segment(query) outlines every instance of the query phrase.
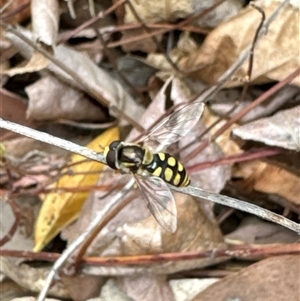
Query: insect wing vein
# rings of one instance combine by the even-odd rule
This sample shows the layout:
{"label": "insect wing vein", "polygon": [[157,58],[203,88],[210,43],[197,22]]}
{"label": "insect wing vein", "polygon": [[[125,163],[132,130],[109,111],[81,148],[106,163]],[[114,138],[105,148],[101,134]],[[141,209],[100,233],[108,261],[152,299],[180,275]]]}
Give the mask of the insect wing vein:
{"label": "insect wing vein", "polygon": [[164,145],[169,145],[176,142],[188,133],[196,124],[200,118],[203,112],[204,108],[204,103],[197,102],[188,105],[178,111],[174,113],[169,117],[165,119],[154,128],[152,132],[144,139],[145,143],[148,144],[148,141],[152,141],[155,140]]}
{"label": "insect wing vein", "polygon": [[155,177],[141,177],[134,175],[137,183],[144,197],[148,203],[148,207],[150,211],[162,228],[169,232],[175,233],[177,227],[177,210],[175,201],[172,193],[167,185],[161,178]]}

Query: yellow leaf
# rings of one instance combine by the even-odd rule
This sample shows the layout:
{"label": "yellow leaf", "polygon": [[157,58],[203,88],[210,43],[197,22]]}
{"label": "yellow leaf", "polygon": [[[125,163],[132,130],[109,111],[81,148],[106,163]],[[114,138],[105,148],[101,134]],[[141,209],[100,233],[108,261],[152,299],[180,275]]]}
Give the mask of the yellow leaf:
{"label": "yellow leaf", "polygon": [[[41,250],[67,225],[74,221],[78,216],[84,203],[88,197],[89,192],[65,192],[55,192],[48,194],[45,198],[37,219],[35,231],[35,244],[34,251],[37,252]],[[93,173],[93,171],[101,171],[105,165],[95,161],[87,161],[86,158],[76,154],[72,156],[71,162],[72,166],[71,169],[74,175],[64,175],[51,187],[56,188],[64,187],[71,188],[78,188],[95,185],[99,177],[99,173]],[[113,141],[119,139],[119,133],[118,128],[115,127],[104,132],[87,145],[87,147],[96,151],[102,151],[101,146],[105,147]],[[84,161],[84,162],[75,165],[74,163]]]}

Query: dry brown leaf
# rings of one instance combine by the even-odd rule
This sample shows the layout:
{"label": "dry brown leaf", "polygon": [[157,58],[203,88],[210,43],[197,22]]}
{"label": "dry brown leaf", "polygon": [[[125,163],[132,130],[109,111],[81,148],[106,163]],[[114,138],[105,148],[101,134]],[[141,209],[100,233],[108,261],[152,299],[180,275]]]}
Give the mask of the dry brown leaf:
{"label": "dry brown leaf", "polygon": [[[216,139],[217,147],[218,145],[226,156],[230,156],[239,154],[242,152],[241,149],[236,142],[231,139],[231,133],[233,129],[237,127],[237,125],[233,124],[219,136]],[[215,114],[210,110],[205,110],[204,114],[203,119],[202,119],[205,124],[206,128],[207,128],[211,127],[214,123],[216,125],[211,128],[210,133],[212,135],[214,135],[227,121],[226,119],[221,121],[220,120],[220,116]],[[208,138],[210,138],[209,135]],[[216,123],[218,120],[217,124]]]}
{"label": "dry brown leaf", "polygon": [[[90,192],[55,192],[47,195],[44,201],[36,222],[35,239],[36,243],[33,251],[40,251],[44,247],[60,232],[62,228],[74,221],[78,216],[82,207]],[[92,186],[96,184],[99,174],[94,171],[101,171],[105,165],[101,163],[93,161],[87,161],[73,166],[74,175],[63,175],[52,187],[70,187],[74,188],[79,187]],[[117,128],[112,128],[99,136],[86,146],[96,151],[101,151],[101,144],[106,145],[113,141],[118,139],[119,133]],[[79,162],[86,159],[79,155],[73,155],[72,159],[72,163]],[[84,172],[91,172],[87,176]]]}
{"label": "dry brown leaf", "polygon": [[281,147],[286,149],[295,150],[300,150],[300,106],[295,107],[287,110],[283,110],[271,117],[265,118],[252,122],[240,127],[233,130],[233,134],[245,140],[249,140],[258,141],[269,145]]}
{"label": "dry brown leaf", "polygon": [[213,301],[236,300],[259,301],[278,301],[299,300],[299,265],[300,255],[290,255],[288,256],[282,256],[272,257],[261,261],[241,270],[240,272],[226,277],[211,286],[190,301]]}
{"label": "dry brown leaf", "polygon": [[[8,301],[36,301],[36,298],[34,297],[24,297],[20,298],[15,298],[11,300]],[[61,301],[61,299],[46,298],[43,300],[48,301]]]}
{"label": "dry brown leaf", "polygon": [[[194,186],[199,187],[202,189],[214,192],[220,192],[224,187],[224,186],[229,179],[231,175],[231,165],[223,165],[215,166],[210,168],[198,170],[193,170],[193,167],[197,164],[205,162],[210,162],[215,161],[224,157],[224,154],[218,144],[213,142],[200,153],[199,153],[193,158],[188,160],[187,163],[183,160],[189,171],[189,167],[191,169],[190,174],[193,187]],[[194,142],[188,149],[183,151],[181,155],[183,159],[190,153],[199,147],[204,141],[197,141],[196,138],[199,132],[203,132],[205,128],[201,119],[195,129],[186,137],[182,139],[181,138],[180,147],[187,144]],[[204,139],[208,137],[206,136]]]}
{"label": "dry brown leaf", "polygon": [[22,158],[32,151],[35,150],[48,153],[55,153],[60,156],[65,157],[67,157],[68,153],[64,150],[58,147],[29,138],[25,137],[20,137],[15,139],[3,142],[5,146],[7,154],[18,158]]}
{"label": "dry brown leaf", "polygon": [[6,278],[5,280],[1,279],[0,286],[0,296],[2,297],[2,301],[7,301],[18,300],[14,298],[20,298],[25,296],[28,295],[28,291],[26,291],[23,289],[17,284],[11,280]]}
{"label": "dry brown leaf", "polygon": [[[20,199],[13,199],[19,207],[21,215],[19,219],[20,222],[17,230],[11,238],[5,245],[4,248],[13,250],[30,251],[34,245],[33,235],[34,227],[34,223],[40,206],[40,202],[37,198],[27,197],[23,195]],[[32,267],[26,264],[19,258],[0,256],[0,272],[2,273],[17,283],[22,287],[32,292],[36,292],[40,291],[44,284],[44,279],[48,276],[49,268]],[[1,199],[1,223],[0,221],[1,230],[0,228],[1,238],[5,235],[15,221],[15,217],[8,203]],[[66,298],[69,295],[60,283],[55,283],[51,289],[51,294]]]}
{"label": "dry brown leaf", "polygon": [[250,190],[260,191],[265,193],[274,194],[278,195],[286,199],[295,204],[299,205],[300,203],[299,194],[300,196],[300,179],[295,174],[291,173],[284,169],[275,165],[259,161],[252,161],[250,162],[246,162],[238,165],[238,169],[233,174],[234,177],[243,177],[244,181],[240,184],[244,187]]}
{"label": "dry brown leaf", "polygon": [[[6,89],[0,88],[0,93],[1,105],[0,114],[1,118],[24,125],[30,127],[34,127],[34,122],[30,121],[31,120],[26,119],[26,109],[25,100],[23,99],[19,96],[10,92]],[[0,132],[0,137],[3,137],[3,135],[8,132],[2,128]]]}
{"label": "dry brown leaf", "polygon": [[[240,88],[223,89],[217,93],[213,100],[210,104],[210,108],[219,115],[231,117],[236,114],[240,112],[250,105],[251,103],[266,91],[257,86],[250,86],[246,95],[242,103],[240,100],[241,96],[241,92]],[[289,85],[284,87],[274,95],[268,98],[268,100],[259,105],[254,107],[246,115],[239,119],[239,123],[243,124],[247,122],[253,121],[270,115],[276,112],[285,105],[297,103],[297,99],[300,95],[300,87]],[[235,109],[232,111],[233,107]]]}
{"label": "dry brown leaf", "polygon": [[69,276],[62,274],[60,277],[62,282],[66,288],[69,292],[71,298],[75,301],[84,301],[94,297],[98,297],[100,293],[102,286],[106,282],[106,278],[101,277],[92,275],[84,275],[79,273],[73,276]]}
{"label": "dry brown leaf", "polygon": [[116,283],[116,281],[112,278],[110,278],[101,289],[101,294],[99,298],[96,298],[92,301],[108,301],[112,300],[117,301],[132,301],[132,298],[128,297],[121,289]]}
{"label": "dry brown leaf", "polygon": [[134,300],[153,301],[153,300],[158,301],[163,301],[167,300],[170,301],[175,301],[173,293],[169,284],[164,276],[139,275],[134,277],[123,277],[117,279],[116,283],[128,296]]}
{"label": "dry brown leaf", "polygon": [[[186,17],[191,14],[195,13],[200,14],[217,2],[218,1],[193,1],[189,0],[179,1],[162,1],[156,0],[151,2],[144,0],[145,1],[131,2],[137,15],[145,22],[152,22],[169,21],[173,22]],[[196,23],[202,27],[213,27],[225,20],[235,15],[242,7],[242,3],[238,1],[227,1],[203,17],[198,19]],[[125,5],[125,23],[138,23],[134,15],[128,5]]]}
{"label": "dry brown leaf", "polygon": [[[145,22],[158,22],[163,20],[166,21],[174,21],[180,18],[183,18],[192,12],[192,2],[188,0],[182,1],[178,1],[146,1],[132,2],[134,9],[139,17]],[[136,19],[128,5],[125,5],[125,14],[124,23],[137,23]]]}
{"label": "dry brown leaf", "polygon": [[[122,35],[120,42],[132,39],[135,41],[124,43],[122,46],[123,51],[127,53],[129,52],[138,51],[142,51],[146,53],[156,52],[157,48],[157,43],[153,42],[153,38],[147,38],[136,40],[135,38],[140,36],[143,34],[145,34],[145,30],[141,28],[137,28],[137,29],[128,30],[123,32]],[[161,35],[156,35],[155,37],[159,44],[161,41],[163,36]]]}
{"label": "dry brown leaf", "polygon": [[[0,261],[0,266],[1,272],[17,283],[22,287],[32,292],[40,292],[44,285],[49,272],[49,267],[31,267],[30,265],[23,263],[24,264],[17,263],[15,258],[1,256]],[[56,296],[56,297],[66,299],[70,297],[69,293],[60,282],[54,282],[49,291],[49,295]],[[25,251],[25,248],[21,250]]]}
{"label": "dry brown leaf", "polygon": [[[179,61],[183,58],[188,56],[196,50],[197,48],[196,42],[191,38],[189,33],[184,32],[181,35],[178,42],[177,48],[172,49],[168,54],[168,55],[175,63]],[[165,80],[172,76],[173,72],[173,68],[167,60],[165,55],[160,53],[150,53],[147,57],[147,63],[148,63],[160,71],[157,75]]]}
{"label": "dry brown leaf", "polygon": [[[235,17],[222,24],[209,34],[201,47],[191,55],[180,62],[180,67],[184,70],[192,72],[193,76],[210,84],[215,84],[218,79],[237,59],[243,50],[252,43],[256,30],[261,19],[261,15],[254,9],[248,6]],[[253,70],[251,78],[251,82],[260,83],[271,81],[279,81],[285,78],[297,69],[299,65],[300,37],[299,28],[299,8],[288,5],[283,10],[277,17],[275,22],[272,23],[266,35],[263,37],[255,48]],[[278,7],[279,3],[275,2],[256,2],[265,13],[267,17]],[[235,74],[238,78],[244,79],[247,75],[248,63],[245,63],[240,71]],[[237,81],[228,81],[226,85],[231,87],[243,84]],[[300,75],[292,82],[300,87]]]}
{"label": "dry brown leaf", "polygon": [[176,301],[188,301],[190,300],[202,291],[214,283],[218,281],[218,279],[216,278],[203,278],[199,277],[201,278],[194,278],[178,279],[170,280],[170,284],[172,288],[175,298]]}
{"label": "dry brown leaf", "polygon": [[[28,19],[29,18],[31,13],[30,8],[30,6],[25,4],[29,4],[27,0],[17,0],[13,1],[7,0],[1,0],[0,3],[1,11],[1,18],[10,24],[16,24],[21,23]],[[23,5],[23,9],[21,11],[20,9]],[[2,9],[6,6],[6,9]],[[5,5],[9,4],[8,6]]]}
{"label": "dry brown leaf", "polygon": [[245,244],[258,244],[293,243],[297,243],[300,237],[294,232],[290,230],[279,225],[273,223],[267,222],[254,216],[248,216],[243,219],[241,223],[236,230],[225,236],[228,243],[228,240]]}
{"label": "dry brown leaf", "polygon": [[82,121],[82,120],[91,122],[94,121],[99,121],[103,122],[107,119],[106,114],[101,108],[102,107],[94,105],[84,94],[84,93],[65,84],[52,76],[47,76],[26,87],[26,91],[29,97],[29,102],[27,112],[27,116],[32,119],[41,121],[50,120],[57,120],[62,119]]}
{"label": "dry brown leaf", "polygon": [[31,16],[32,26],[34,34],[38,37],[38,41],[39,41],[47,45],[52,47],[56,45],[57,36],[59,24],[59,5],[58,1],[48,0],[31,0]]}
{"label": "dry brown leaf", "polygon": [[33,72],[40,71],[44,69],[49,66],[50,61],[40,53],[39,52],[35,52],[26,65],[5,70],[2,70],[1,73],[6,74],[10,76],[27,73]]}
{"label": "dry brown leaf", "polygon": [[211,142],[200,154],[199,152],[191,159],[184,161],[184,158],[191,153],[201,145],[205,139],[210,140],[211,135],[223,125],[225,121],[220,123],[210,132],[202,137],[201,140],[197,139],[198,136],[206,130],[206,126],[208,127],[216,121],[218,117],[212,114],[209,110],[205,110],[203,116],[195,127],[188,135],[180,140],[179,143],[180,148],[191,143],[191,146],[185,150],[181,152],[182,160],[188,169],[189,170],[193,186],[199,187],[202,189],[219,193],[224,187],[224,186],[231,176],[231,165],[224,165],[214,166],[209,168],[196,170],[194,169],[195,165],[207,162],[212,162],[222,158],[226,155],[231,155],[239,153],[240,151],[239,147],[229,139],[230,133],[230,128],[217,138],[216,142]]}
{"label": "dry brown leaf", "polygon": [[[39,205],[38,200],[23,196],[21,200],[14,200],[19,208],[22,214],[18,217],[16,216],[8,202],[2,197],[0,198],[1,204],[1,212],[0,235],[0,239],[6,238],[5,237],[16,221],[16,218],[18,218],[19,222],[22,221],[18,226],[16,231],[4,246],[8,249],[21,250],[30,250],[33,246],[33,237],[34,221],[37,215],[40,206]],[[16,261],[15,257],[13,260]]]}
{"label": "dry brown leaf", "polygon": [[[217,26],[221,23],[233,17],[242,9],[243,5],[242,1],[234,0],[228,0],[230,1],[225,1],[219,5],[214,9],[210,11],[200,18],[198,18],[195,22],[198,26],[202,27],[206,27],[213,28]],[[192,13],[201,13],[202,11],[207,9],[219,1],[193,1],[193,9]]]}
{"label": "dry brown leaf", "polygon": [[[117,256],[128,255],[151,254],[170,252],[188,251],[225,248],[223,239],[217,224],[210,220],[201,209],[198,201],[184,195],[176,194],[175,197],[178,213],[178,230],[173,234],[164,231],[158,224],[154,218],[147,209],[145,201],[141,197],[139,191],[137,191],[138,196],[115,217],[109,223],[97,236],[88,250],[88,254],[94,256]],[[211,258],[194,260],[155,264],[139,267],[116,267],[86,266],[83,271],[88,274],[107,276],[105,275],[130,275],[139,273],[150,272],[156,274],[167,274],[198,267],[208,266],[219,261],[221,259]],[[87,203],[83,212],[84,215],[87,205],[94,212],[101,213],[101,210],[109,201],[98,196],[97,200]],[[82,218],[78,221],[78,225],[83,229],[88,225]],[[111,199],[115,194],[110,194]],[[70,232],[74,233],[74,227]],[[91,218],[91,214],[87,215]]]}
{"label": "dry brown leaf", "polygon": [[[59,78],[77,88],[82,89],[81,83],[85,86],[86,92],[90,92],[97,96],[96,100],[100,102],[104,99],[108,104],[109,107],[115,106],[116,107],[125,114],[135,120],[137,116],[142,116],[143,108],[136,103],[133,99],[125,90],[118,81],[113,78],[105,71],[100,68],[87,56],[63,45],[56,46],[54,57],[61,64],[72,69],[72,72],[80,79],[80,83],[75,81],[72,75],[67,73],[54,63],[50,63],[47,69],[54,73]],[[30,59],[34,53],[32,48],[15,35],[7,31],[6,36],[19,49],[21,54]],[[31,32],[20,27],[16,27],[19,33],[36,42],[36,38]],[[121,124],[126,124],[127,122],[119,115]],[[112,115],[116,114],[112,111]]]}

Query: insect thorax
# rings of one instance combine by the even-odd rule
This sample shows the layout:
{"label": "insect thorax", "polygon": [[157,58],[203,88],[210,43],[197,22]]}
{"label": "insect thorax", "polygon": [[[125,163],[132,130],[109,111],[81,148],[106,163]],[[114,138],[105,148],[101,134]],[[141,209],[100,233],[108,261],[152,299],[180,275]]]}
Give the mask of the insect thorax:
{"label": "insect thorax", "polygon": [[141,166],[145,164],[149,164],[153,159],[153,156],[151,152],[147,149],[137,144],[125,144],[119,149],[118,154],[118,161],[120,169],[121,170],[125,172],[130,172],[137,173]]}

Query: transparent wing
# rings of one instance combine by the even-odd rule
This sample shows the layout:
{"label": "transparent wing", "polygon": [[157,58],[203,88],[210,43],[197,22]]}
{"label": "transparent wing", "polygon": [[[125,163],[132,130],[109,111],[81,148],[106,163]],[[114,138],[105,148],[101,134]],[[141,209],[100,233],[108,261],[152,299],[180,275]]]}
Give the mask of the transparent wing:
{"label": "transparent wing", "polygon": [[169,232],[175,233],[177,227],[177,210],[175,201],[174,197],[166,183],[160,178],[156,177],[140,177],[134,174],[133,174],[139,187],[141,192],[148,203],[148,207],[151,213],[162,228]]}
{"label": "transparent wing", "polygon": [[161,144],[166,146],[173,143],[177,141],[187,134],[196,124],[200,118],[203,112],[204,108],[204,104],[200,102],[197,102],[189,104],[165,119],[155,127],[151,133],[144,139],[145,144],[150,144],[153,140],[157,141]]}

